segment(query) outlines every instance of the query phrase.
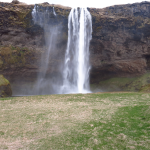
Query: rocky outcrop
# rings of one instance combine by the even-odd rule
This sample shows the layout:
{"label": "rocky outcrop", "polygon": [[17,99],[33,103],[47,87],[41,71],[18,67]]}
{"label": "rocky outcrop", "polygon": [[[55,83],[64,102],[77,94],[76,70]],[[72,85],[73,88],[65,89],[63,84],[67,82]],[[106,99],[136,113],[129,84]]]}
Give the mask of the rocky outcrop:
{"label": "rocky outcrop", "polygon": [[[150,2],[139,3],[113,6],[102,9],[88,8],[92,16],[93,31],[90,46],[90,56],[91,68],[90,77],[91,83],[98,83],[99,81],[113,77],[132,77],[139,76],[146,73],[150,68]],[[39,68],[41,55],[46,48],[45,45],[45,30],[39,26],[33,23],[32,16],[32,10],[35,5],[30,5],[10,3],[1,3],[0,4],[0,44],[0,73],[5,75],[10,80],[13,85],[19,79],[22,83],[28,81],[33,81],[41,70]],[[68,16],[71,8],[52,4],[44,3],[39,5],[41,12],[46,9],[50,12],[49,22],[53,25],[59,25],[60,31],[59,38],[56,43],[57,47],[55,52],[51,56],[49,67],[47,74],[51,76],[59,74],[59,64],[63,62],[67,42],[68,26]],[[54,17],[53,8],[53,6],[58,17]]]}
{"label": "rocky outcrop", "polygon": [[8,80],[3,77],[3,75],[0,75],[0,97],[8,97],[12,96],[12,92],[10,84]]}

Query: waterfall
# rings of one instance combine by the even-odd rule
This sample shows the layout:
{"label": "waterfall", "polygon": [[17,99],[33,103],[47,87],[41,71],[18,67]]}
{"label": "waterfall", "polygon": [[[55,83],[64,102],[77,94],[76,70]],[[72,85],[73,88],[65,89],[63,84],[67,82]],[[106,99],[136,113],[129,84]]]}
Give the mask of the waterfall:
{"label": "waterfall", "polygon": [[[41,57],[39,69],[40,69],[40,72],[38,73],[37,82],[36,82],[32,91],[35,95],[37,95],[42,94],[40,95],[47,94],[58,94],[62,91],[60,89],[59,91],[60,83],[60,77],[56,76],[47,76],[47,72],[49,72],[49,69],[52,69],[52,67],[50,67],[50,62],[53,61],[57,55],[58,49],[57,47],[58,37],[61,37],[61,28],[57,22],[56,15],[56,11],[55,13],[54,7],[44,7],[36,5],[35,6],[32,12],[32,16],[33,18],[34,24],[38,25],[44,29],[45,43],[45,49],[43,46],[43,51]],[[58,66],[53,66],[53,68],[57,67],[58,69]]]}
{"label": "waterfall", "polygon": [[53,6],[53,13],[56,17],[56,13]]}
{"label": "waterfall", "polygon": [[[68,41],[64,61],[64,65],[62,66],[58,76],[53,75],[52,77],[47,76],[48,69],[50,65],[50,62],[52,58],[52,52],[56,52],[57,50],[56,42],[59,42],[58,38],[62,35],[60,31],[60,26],[58,26],[59,21],[59,17],[57,17],[54,7],[50,7],[44,8],[41,6],[35,5],[35,6],[32,12],[33,19],[34,23],[42,27],[44,30],[46,44],[46,48],[45,52],[41,55],[41,63],[40,67],[42,70],[38,75],[37,81],[34,87],[34,94],[53,94],[76,93],[85,93],[90,92],[89,81],[89,73],[90,69],[89,56],[89,44],[92,37],[92,21],[91,16],[87,8],[73,8],[70,13],[68,19]],[[60,50],[57,51],[60,52]]]}
{"label": "waterfall", "polygon": [[68,22],[68,40],[66,52],[65,57],[65,61],[63,75],[63,85],[62,87],[63,93],[83,93],[90,92],[89,81],[89,73],[90,69],[89,56],[89,44],[92,37],[92,21],[91,16],[87,8],[73,8],[70,13],[69,15]]}

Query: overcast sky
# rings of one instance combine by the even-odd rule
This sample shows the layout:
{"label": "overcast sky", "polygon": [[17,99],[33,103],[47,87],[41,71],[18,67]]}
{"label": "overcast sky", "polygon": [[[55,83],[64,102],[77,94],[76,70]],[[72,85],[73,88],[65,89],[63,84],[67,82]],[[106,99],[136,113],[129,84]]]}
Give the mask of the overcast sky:
{"label": "overcast sky", "polygon": [[[60,4],[66,6],[75,7],[79,6],[80,7],[91,7],[102,8],[113,5],[124,4],[139,2],[142,2],[142,0],[19,0],[20,2],[24,2],[28,4],[35,4],[40,3],[47,2],[51,4]],[[13,0],[0,0],[2,2],[10,2]]]}

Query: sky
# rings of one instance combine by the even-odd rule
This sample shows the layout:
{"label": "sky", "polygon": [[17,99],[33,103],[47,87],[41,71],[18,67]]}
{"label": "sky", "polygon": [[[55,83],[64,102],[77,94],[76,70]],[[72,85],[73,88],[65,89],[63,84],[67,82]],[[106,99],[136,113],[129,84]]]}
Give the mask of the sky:
{"label": "sky", "polygon": [[[142,0],[20,0],[18,1],[23,2],[29,4],[36,4],[40,3],[47,2],[51,4],[60,4],[65,6],[76,7],[89,7],[102,8],[114,5],[125,4],[129,4],[138,2],[142,2]],[[0,2],[10,2],[13,0],[0,0]]]}

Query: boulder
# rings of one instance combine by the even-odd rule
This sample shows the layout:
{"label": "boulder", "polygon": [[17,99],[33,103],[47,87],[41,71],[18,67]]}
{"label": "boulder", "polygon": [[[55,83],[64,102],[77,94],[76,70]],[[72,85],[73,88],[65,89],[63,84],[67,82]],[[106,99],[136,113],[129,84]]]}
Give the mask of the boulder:
{"label": "boulder", "polygon": [[6,78],[5,79],[3,75],[0,75],[0,97],[8,97],[12,96],[12,92],[11,87],[9,82]]}

